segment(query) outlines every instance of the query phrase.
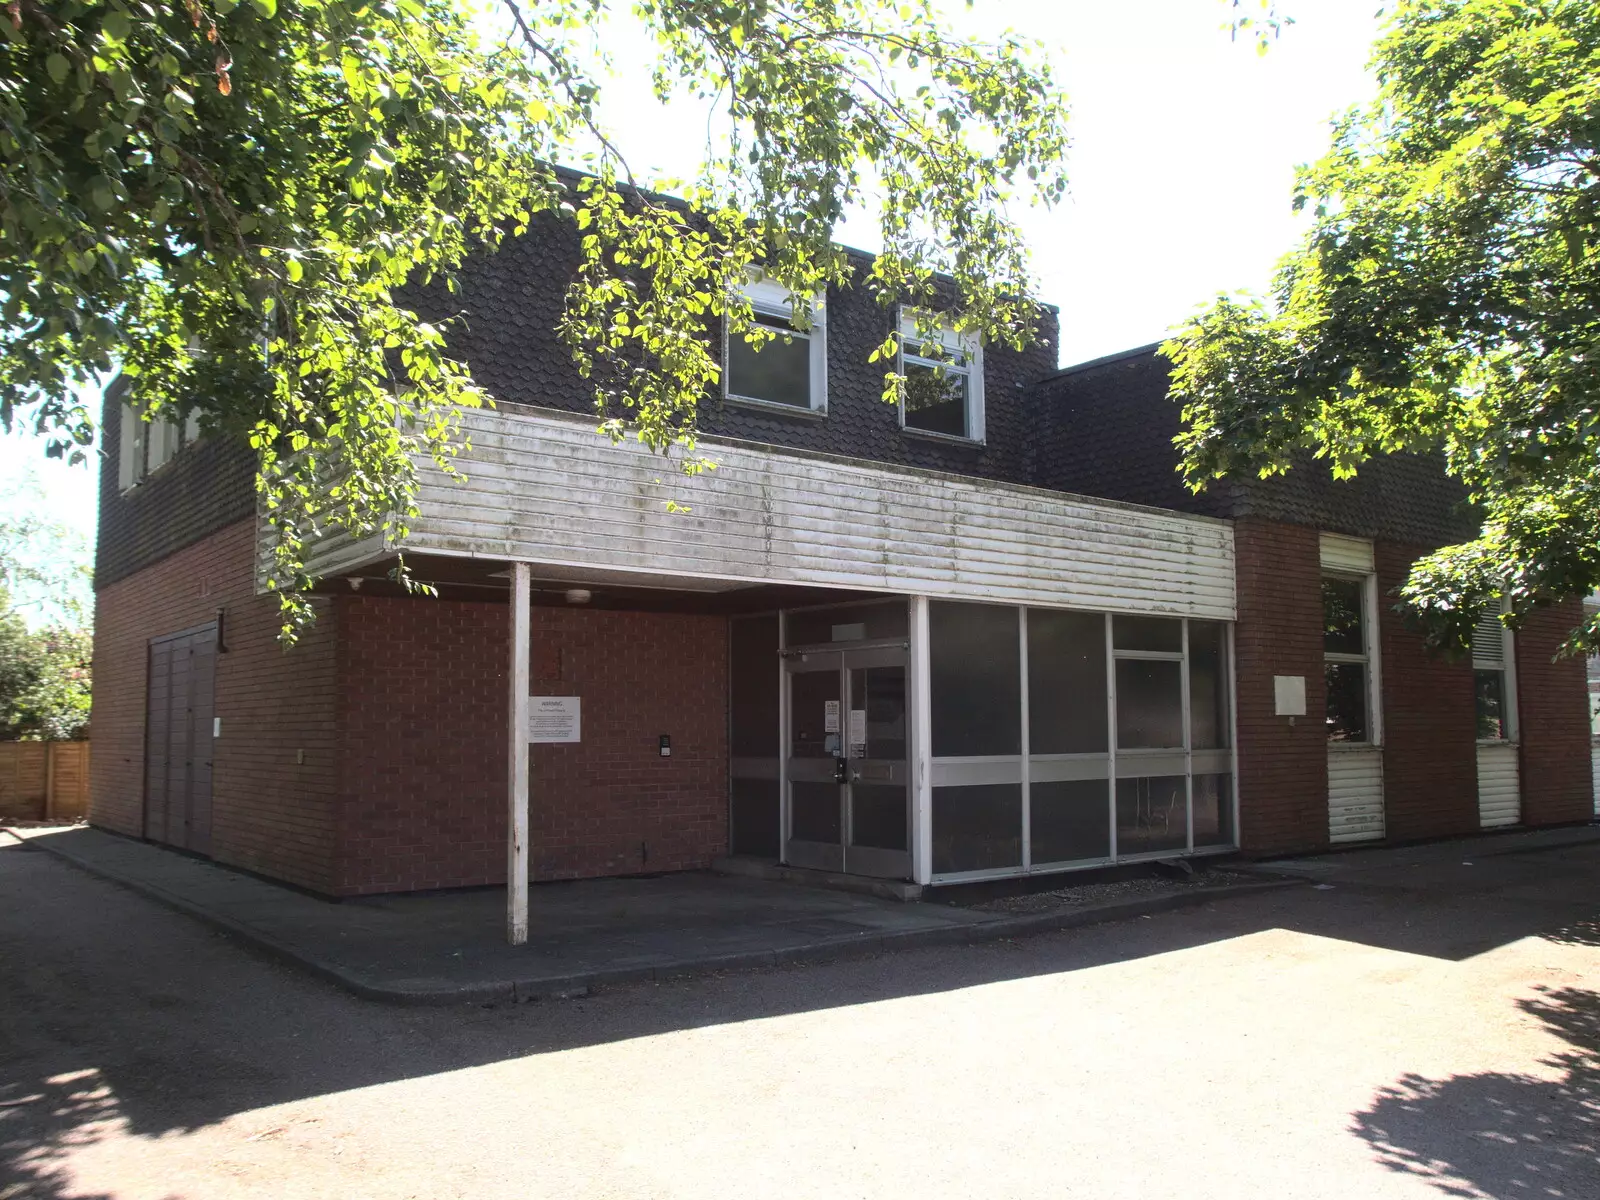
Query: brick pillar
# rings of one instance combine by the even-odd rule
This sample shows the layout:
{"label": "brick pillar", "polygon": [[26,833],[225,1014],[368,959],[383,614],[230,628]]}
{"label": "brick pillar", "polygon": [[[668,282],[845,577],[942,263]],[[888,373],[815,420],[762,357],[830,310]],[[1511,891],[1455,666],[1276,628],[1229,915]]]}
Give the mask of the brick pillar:
{"label": "brick pillar", "polygon": [[[1327,745],[1323,721],[1322,622],[1320,550],[1317,530],[1246,517],[1235,523],[1238,611],[1236,647],[1241,848],[1248,853],[1261,855],[1320,850],[1328,846]],[[1306,679],[1307,716],[1293,720],[1275,715],[1274,675],[1300,675]]]}
{"label": "brick pillar", "polygon": [[1379,541],[1375,545],[1379,598],[1379,642],[1384,725],[1384,788],[1387,838],[1399,841],[1441,837],[1472,832],[1478,829],[1475,706],[1471,661],[1454,663],[1426,652],[1421,637],[1407,628],[1391,592],[1404,582],[1411,565],[1425,549]]}
{"label": "brick pillar", "polygon": [[1534,826],[1589,821],[1593,814],[1586,666],[1582,657],[1554,658],[1558,648],[1582,618],[1582,603],[1576,599],[1529,613],[1515,639],[1521,748],[1520,759],[1523,824]]}

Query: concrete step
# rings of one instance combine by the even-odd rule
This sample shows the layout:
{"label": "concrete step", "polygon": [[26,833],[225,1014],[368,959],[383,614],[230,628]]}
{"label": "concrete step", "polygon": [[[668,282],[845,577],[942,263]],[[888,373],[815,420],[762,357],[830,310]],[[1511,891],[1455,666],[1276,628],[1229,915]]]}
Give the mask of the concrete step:
{"label": "concrete step", "polygon": [[915,901],[921,898],[924,890],[921,885],[905,881],[867,877],[799,868],[753,857],[732,856],[716,859],[711,868],[720,874],[796,884],[849,892],[902,901]]}

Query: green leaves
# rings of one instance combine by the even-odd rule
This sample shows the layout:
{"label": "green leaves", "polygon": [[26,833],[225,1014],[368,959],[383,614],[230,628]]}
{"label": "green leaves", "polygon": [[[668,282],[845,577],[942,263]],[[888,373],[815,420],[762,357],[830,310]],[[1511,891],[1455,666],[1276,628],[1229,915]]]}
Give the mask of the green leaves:
{"label": "green leaves", "polygon": [[[642,439],[692,474],[710,465],[693,450],[698,406],[719,382],[718,325],[741,336],[752,324],[738,286],[756,266],[798,295],[797,321],[808,322],[812,295],[846,283],[869,285],[884,303],[938,304],[993,340],[1019,343],[1031,334],[1030,275],[1022,240],[1004,212],[1015,188],[1049,203],[1063,194],[1064,108],[1038,50],[1014,39],[983,47],[950,36],[928,0],[891,6],[878,0],[638,0],[636,19],[657,43],[663,75],[725,99],[730,138],[677,205],[641,193],[592,117],[600,66],[580,48],[607,0],[556,0],[534,7],[504,5],[518,40],[485,39],[461,0],[182,0],[19,0],[0,51],[0,304],[0,419],[27,422],[73,453],[93,434],[76,392],[120,367],[150,411],[198,409],[206,426],[245,440],[259,455],[258,485],[270,556],[267,584],[283,598],[286,638],[309,616],[307,546],[330,531],[400,541],[415,510],[415,464],[429,460],[449,472],[461,450],[459,411],[490,402],[448,347],[448,328],[425,323],[406,304],[406,284],[451,282],[468,253],[525,231],[537,214],[559,212],[581,231],[582,260],[560,325],[580,368],[594,383],[603,432]],[[887,248],[861,281],[831,235],[848,204],[879,206]],[[596,146],[593,177],[574,192],[550,167]]]}
{"label": "green leaves", "polygon": [[[1301,174],[1296,197],[1316,218],[1303,244],[1281,262],[1271,301],[1220,300],[1180,329],[1166,347],[1185,409],[1185,472],[1194,486],[1225,475],[1285,470],[1297,451],[1313,452],[1347,474],[1372,454],[1404,450],[1443,453],[1451,473],[1465,484],[1485,520],[1479,539],[1432,554],[1413,569],[1403,599],[1437,646],[1457,649],[1482,608],[1504,587],[1517,613],[1600,587],[1600,282],[1600,51],[1600,7],[1563,0],[1537,6],[1473,0],[1428,4],[1413,0],[1398,7],[1373,57],[1383,90],[1373,106],[1340,119],[1329,154]],[[1572,646],[1600,647],[1600,621],[1589,621]]]}

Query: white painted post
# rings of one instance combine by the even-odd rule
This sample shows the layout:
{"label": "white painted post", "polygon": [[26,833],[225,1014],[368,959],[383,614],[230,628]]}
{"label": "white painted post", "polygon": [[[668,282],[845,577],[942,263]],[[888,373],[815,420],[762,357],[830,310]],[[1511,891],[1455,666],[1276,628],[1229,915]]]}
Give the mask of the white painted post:
{"label": "white painted post", "polygon": [[530,568],[528,562],[513,563],[510,602],[510,681],[508,747],[507,934],[510,945],[525,944],[528,936],[529,826],[529,771],[530,749],[528,737],[530,682]]}
{"label": "white painted post", "polygon": [[930,885],[932,873],[932,821],[930,657],[929,634],[929,602],[927,596],[912,596],[910,604],[910,698],[912,746],[911,762],[912,814],[911,842],[914,881],[923,886]]}

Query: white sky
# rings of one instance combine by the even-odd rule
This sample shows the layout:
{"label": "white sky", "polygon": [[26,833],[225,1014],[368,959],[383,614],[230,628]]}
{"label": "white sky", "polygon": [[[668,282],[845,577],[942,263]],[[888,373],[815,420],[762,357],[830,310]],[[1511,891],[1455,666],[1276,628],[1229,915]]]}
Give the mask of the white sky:
{"label": "white sky", "polygon": [[[984,36],[1012,27],[1047,44],[1072,107],[1071,197],[1055,211],[1024,210],[1020,215],[1032,246],[1043,298],[1061,309],[1061,363],[1066,365],[1158,340],[1190,311],[1218,292],[1265,288],[1275,261],[1293,242],[1299,227],[1288,206],[1294,168],[1323,152],[1331,114],[1369,97],[1373,85],[1363,69],[1377,26],[1374,0],[1289,0],[1296,22],[1264,57],[1246,37],[1232,44],[1222,26],[1230,11],[1220,0],[979,0],[971,15],[955,2],[950,6],[961,27]],[[606,87],[603,114],[637,173],[693,176],[704,137],[704,117],[687,105],[659,108],[637,63]],[[27,468],[36,470],[45,511],[92,536],[95,522],[94,473],[46,460],[31,437],[0,437],[0,479],[14,480]],[[875,240],[871,227],[854,220],[840,231],[840,240],[870,250]],[[605,39],[621,64],[638,44],[620,30]]]}

